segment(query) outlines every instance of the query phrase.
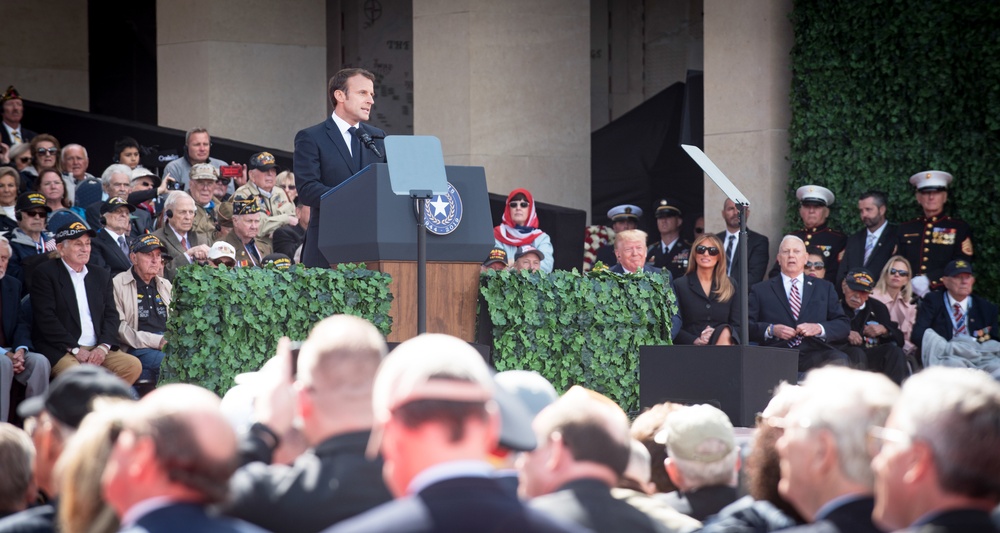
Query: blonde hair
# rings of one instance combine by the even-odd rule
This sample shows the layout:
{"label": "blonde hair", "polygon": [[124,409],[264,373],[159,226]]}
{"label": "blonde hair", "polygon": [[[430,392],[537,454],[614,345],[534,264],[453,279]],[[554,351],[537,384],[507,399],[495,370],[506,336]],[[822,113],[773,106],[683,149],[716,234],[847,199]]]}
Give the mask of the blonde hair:
{"label": "blonde hair", "polygon": [[[888,294],[888,289],[887,280],[890,275],[889,272],[895,262],[901,262],[905,264],[907,269],[910,273],[910,281],[913,277],[913,272],[911,264],[906,258],[901,255],[893,255],[887,262],[883,268],[880,275],[879,280],[876,284],[874,291],[880,292],[884,294]],[[903,297],[905,302],[911,302],[913,295],[911,284],[908,282],[902,286],[900,292]]]}
{"label": "blonde hair", "polygon": [[690,274],[697,269],[697,262],[693,260],[696,247],[700,245],[705,241],[710,241],[709,247],[715,246],[719,251],[719,259],[716,263],[713,269],[712,280],[712,285],[716,287],[713,293],[719,302],[727,302],[732,298],[735,293],[735,287],[731,282],[727,273],[726,257],[722,243],[714,234],[705,233],[695,239],[691,247],[691,254],[692,258],[689,262],[686,273]]}

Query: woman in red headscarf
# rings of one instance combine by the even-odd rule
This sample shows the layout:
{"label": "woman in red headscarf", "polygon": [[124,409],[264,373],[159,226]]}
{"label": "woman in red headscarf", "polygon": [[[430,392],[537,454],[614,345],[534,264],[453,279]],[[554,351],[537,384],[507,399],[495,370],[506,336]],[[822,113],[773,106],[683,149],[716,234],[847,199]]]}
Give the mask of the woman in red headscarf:
{"label": "woman in red headscarf", "polygon": [[521,246],[530,246],[540,251],[544,256],[541,262],[541,270],[550,273],[553,269],[553,249],[550,237],[538,228],[538,219],[531,193],[525,189],[516,189],[508,195],[501,224],[494,228],[495,246],[504,248],[508,256],[513,258]]}

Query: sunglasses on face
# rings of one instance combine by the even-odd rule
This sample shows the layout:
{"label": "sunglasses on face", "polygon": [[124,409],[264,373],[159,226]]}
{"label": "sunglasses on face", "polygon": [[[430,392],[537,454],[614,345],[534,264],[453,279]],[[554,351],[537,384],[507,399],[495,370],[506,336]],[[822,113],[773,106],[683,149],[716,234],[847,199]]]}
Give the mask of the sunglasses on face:
{"label": "sunglasses on face", "polygon": [[521,208],[525,209],[529,207],[529,202],[525,201],[511,201],[508,205],[512,208]]}
{"label": "sunglasses on face", "polygon": [[296,190],[296,186],[294,185],[285,185],[283,188],[287,191],[289,191]]}
{"label": "sunglasses on face", "polygon": [[29,217],[44,218],[48,215],[43,211],[26,211],[22,213]]}
{"label": "sunglasses on face", "polygon": [[907,277],[911,274],[908,271],[904,270],[900,270],[895,268],[891,268],[889,272],[892,275],[898,275],[902,277]]}
{"label": "sunglasses on face", "polygon": [[812,269],[825,269],[825,264],[822,262],[806,262],[805,264],[805,268]]}
{"label": "sunglasses on face", "polygon": [[18,162],[23,163],[28,163],[31,161],[31,157],[29,156],[24,156],[26,157],[21,157],[17,159]]}
{"label": "sunglasses on face", "polygon": [[714,246],[708,247],[703,245],[699,245],[695,248],[696,254],[704,254],[706,253],[711,256],[717,256],[719,253],[719,248]]}
{"label": "sunglasses on face", "polygon": [[36,154],[41,156],[42,155],[55,155],[58,151],[57,149],[53,147],[54,148],[40,148],[36,150]]}

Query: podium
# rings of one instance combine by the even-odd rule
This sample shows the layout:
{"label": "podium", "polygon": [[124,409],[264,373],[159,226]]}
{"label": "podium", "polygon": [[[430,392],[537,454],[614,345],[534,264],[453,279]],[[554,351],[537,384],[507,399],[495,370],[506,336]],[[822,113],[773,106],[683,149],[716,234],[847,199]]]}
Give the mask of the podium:
{"label": "podium", "polygon": [[[417,249],[415,205],[411,199],[392,193],[387,163],[371,164],[321,197],[321,215],[318,247],[331,264],[365,262],[368,268],[391,275],[390,289],[394,298],[390,309],[393,325],[388,342],[401,342],[417,335]],[[484,169],[480,167],[445,166],[447,180],[458,199],[436,197],[431,200],[439,205],[428,209],[429,216],[441,218],[452,232],[441,235],[429,231],[427,237],[427,332],[451,334],[468,342],[474,342],[480,265],[494,245],[493,230]],[[460,220],[453,224],[459,212]]]}
{"label": "podium", "polygon": [[643,408],[667,401],[686,404],[705,403],[715,406],[727,414],[735,427],[754,427],[756,414],[763,410],[772,397],[774,388],[782,381],[796,384],[798,373],[798,351],[793,349],[757,346],[704,346],[677,345],[673,346],[641,346],[639,355],[640,403]]}

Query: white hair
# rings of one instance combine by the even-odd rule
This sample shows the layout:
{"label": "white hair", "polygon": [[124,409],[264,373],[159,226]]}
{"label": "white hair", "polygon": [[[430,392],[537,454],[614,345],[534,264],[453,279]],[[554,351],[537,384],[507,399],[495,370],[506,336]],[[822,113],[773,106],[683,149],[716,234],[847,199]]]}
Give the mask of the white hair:
{"label": "white hair", "polygon": [[[690,491],[703,487],[725,485],[732,486],[736,484],[737,474],[736,466],[740,449],[737,445],[722,459],[711,462],[703,462],[678,458],[675,454],[667,445],[667,453],[683,476],[685,484],[685,490]],[[729,445],[717,439],[707,439],[699,445],[699,449],[707,453],[724,449]],[[711,450],[714,446],[718,450]]]}
{"label": "white hair", "polygon": [[89,159],[89,155],[85,147],[79,144],[72,143],[66,145],[61,149],[60,154],[60,160],[65,159],[65,155],[68,149],[77,148],[82,150],[85,158]]}
{"label": "white hair", "polygon": [[128,166],[123,164],[112,164],[105,169],[101,177],[102,185],[106,190],[110,183],[114,174],[123,174],[131,180],[132,169]]}

